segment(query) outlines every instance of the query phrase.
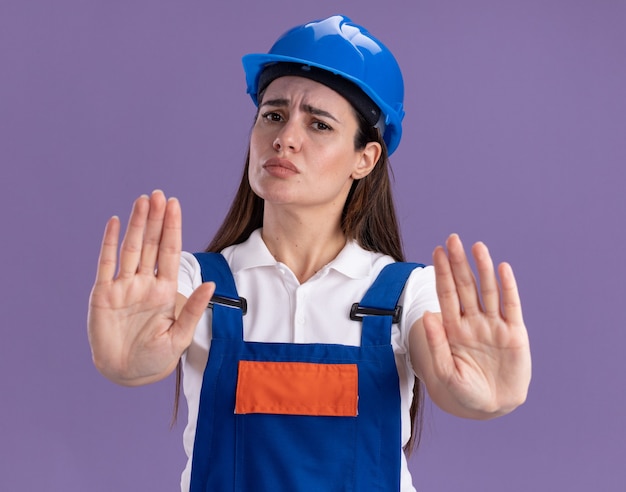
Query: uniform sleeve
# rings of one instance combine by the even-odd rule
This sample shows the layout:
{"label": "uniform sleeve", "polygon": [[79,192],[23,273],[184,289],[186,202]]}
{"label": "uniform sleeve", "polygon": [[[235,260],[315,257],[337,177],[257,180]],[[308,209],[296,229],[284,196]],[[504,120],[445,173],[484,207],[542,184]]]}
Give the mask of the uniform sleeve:
{"label": "uniform sleeve", "polygon": [[188,298],[195,289],[201,285],[202,281],[200,265],[194,255],[188,252],[182,252],[180,262],[178,277],[178,292],[182,295]]}
{"label": "uniform sleeve", "polygon": [[426,311],[435,312],[440,312],[440,307],[436,291],[435,271],[433,266],[425,266],[427,267],[415,269],[411,274],[401,297],[400,302],[403,307],[402,320],[402,345],[408,348],[408,334],[414,323],[422,317]]}

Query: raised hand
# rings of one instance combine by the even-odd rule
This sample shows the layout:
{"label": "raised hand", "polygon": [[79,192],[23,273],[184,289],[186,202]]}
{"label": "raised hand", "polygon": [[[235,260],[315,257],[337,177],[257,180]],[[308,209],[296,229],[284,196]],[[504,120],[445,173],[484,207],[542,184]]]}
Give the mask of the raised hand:
{"label": "raised hand", "polygon": [[460,416],[475,418],[489,418],[509,412],[525,400],[531,376],[531,362],[528,335],[524,324],[519,296],[512,268],[506,263],[499,264],[499,284],[487,246],[478,242],[471,248],[478,273],[478,283],[469,265],[462,243],[457,235],[451,235],[446,244],[447,254],[443,247],[436,247],[433,257],[436,272],[437,292],[441,307],[441,315],[426,313],[423,319],[423,335],[418,343],[426,342],[427,350],[419,350],[422,360],[417,366],[432,399],[443,409]]}
{"label": "raised hand", "polygon": [[214,284],[204,284],[191,295],[176,318],[177,280],[181,248],[181,212],[179,202],[174,198],[167,200],[161,191],[156,191],[150,196],[141,196],[134,203],[129,222],[120,250],[119,261],[117,255],[120,230],[120,220],[115,216],[107,222],[101,248],[96,279],[90,296],[88,320],[88,333],[95,366],[108,378],[120,384],[131,385],[146,384],[164,378],[174,370],[181,355],[191,342],[195,327],[213,293]]}

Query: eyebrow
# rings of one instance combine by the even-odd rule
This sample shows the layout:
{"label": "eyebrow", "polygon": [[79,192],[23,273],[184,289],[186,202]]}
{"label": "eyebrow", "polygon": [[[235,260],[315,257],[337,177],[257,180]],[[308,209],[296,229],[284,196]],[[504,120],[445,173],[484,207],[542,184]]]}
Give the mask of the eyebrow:
{"label": "eyebrow", "polygon": [[[302,109],[306,112],[313,115],[319,116],[326,117],[335,121],[339,123],[339,121],[330,113],[324,110],[315,107],[308,104],[303,104]],[[267,106],[282,107],[288,106],[290,100],[282,98],[278,98],[276,99],[268,100],[263,102],[259,107]]]}

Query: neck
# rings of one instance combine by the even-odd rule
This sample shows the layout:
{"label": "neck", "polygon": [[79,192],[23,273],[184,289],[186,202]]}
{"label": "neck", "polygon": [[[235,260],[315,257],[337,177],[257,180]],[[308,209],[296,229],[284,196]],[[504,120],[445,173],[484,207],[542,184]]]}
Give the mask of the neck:
{"label": "neck", "polygon": [[282,210],[277,210],[266,202],[264,216],[262,236],[266,245],[276,260],[288,266],[301,283],[305,282],[336,257],[346,244],[346,238],[340,227],[340,215],[335,217],[320,213],[301,211],[297,212]]}

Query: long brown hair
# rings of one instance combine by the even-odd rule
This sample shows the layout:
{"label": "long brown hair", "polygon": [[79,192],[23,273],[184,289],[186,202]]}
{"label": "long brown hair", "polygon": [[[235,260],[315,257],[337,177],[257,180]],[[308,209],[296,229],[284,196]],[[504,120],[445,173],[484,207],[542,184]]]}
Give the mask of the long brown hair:
{"label": "long brown hair", "polygon": [[[391,187],[391,171],[386,146],[378,129],[371,127],[359,113],[355,111],[359,124],[354,143],[356,151],[363,149],[368,142],[378,142],[382,149],[381,155],[372,172],[365,177],[354,181],[345,203],[341,219],[341,228],[347,239],[353,239],[364,249],[389,255],[397,261],[405,261],[400,234]],[[226,247],[246,241],[253,231],[263,226],[264,201],[254,193],[249,184],[248,175],[250,150],[248,150],[240,185],[225,219],[205,251],[212,252],[220,252]],[[414,394],[410,409],[411,425],[411,436],[404,450],[408,453],[419,443],[422,425],[422,407],[424,391],[420,380],[415,377]],[[176,391],[174,413],[174,419],[177,413],[181,382],[181,365],[179,361],[176,373]]]}

